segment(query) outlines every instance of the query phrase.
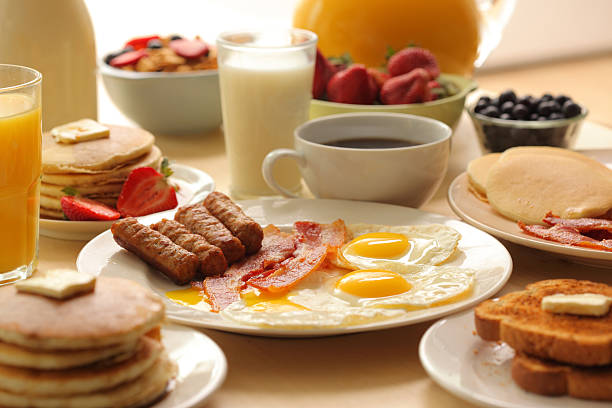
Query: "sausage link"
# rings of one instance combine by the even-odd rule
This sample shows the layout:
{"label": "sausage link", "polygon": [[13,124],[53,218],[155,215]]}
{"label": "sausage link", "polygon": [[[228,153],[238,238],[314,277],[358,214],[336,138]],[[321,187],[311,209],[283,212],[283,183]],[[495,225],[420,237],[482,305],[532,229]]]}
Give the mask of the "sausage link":
{"label": "sausage link", "polygon": [[182,224],[174,220],[163,219],[159,222],[150,226],[150,228],[166,236],[176,244],[193,253],[200,259],[200,272],[204,275],[209,276],[222,274],[227,268],[227,262],[221,249],[207,242],[201,235],[193,234]]}
{"label": "sausage link", "polygon": [[241,259],[245,256],[245,249],[241,241],[232,234],[220,221],[210,214],[206,208],[200,204],[193,204],[193,205],[182,207],[178,209],[175,215],[175,220],[186,226],[191,232],[202,236],[210,243],[220,248],[223,252],[228,264],[231,264]]}
{"label": "sausage link", "polygon": [[251,254],[257,252],[261,248],[263,237],[263,230],[259,224],[245,214],[240,207],[233,202],[230,197],[220,192],[216,191],[209,194],[203,202],[204,205],[212,215],[221,221],[242,243],[245,246],[246,254]]}
{"label": "sausage link", "polygon": [[134,218],[125,218],[114,223],[111,228],[114,239],[120,246],[135,254],[145,262],[164,274],[175,283],[181,285],[188,283],[195,278],[199,267],[199,260],[197,256],[172,242],[170,239],[146,226],[141,224]]}

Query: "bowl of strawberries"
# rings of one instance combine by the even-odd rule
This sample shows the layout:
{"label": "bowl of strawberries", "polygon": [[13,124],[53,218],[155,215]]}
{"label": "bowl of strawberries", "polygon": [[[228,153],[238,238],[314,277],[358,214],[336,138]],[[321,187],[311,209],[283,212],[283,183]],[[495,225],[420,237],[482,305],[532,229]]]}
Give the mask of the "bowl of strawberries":
{"label": "bowl of strawberries", "polygon": [[369,68],[361,64],[353,63],[348,54],[338,58],[326,58],[318,49],[316,59],[313,86],[313,98],[310,109],[310,119],[334,114],[362,112],[385,112],[404,113],[428,117],[441,121],[454,129],[462,114],[466,96],[476,88],[476,84],[472,79],[458,75],[441,73],[435,57],[429,50],[417,47],[409,47],[396,51],[389,49],[386,67],[379,68]]}

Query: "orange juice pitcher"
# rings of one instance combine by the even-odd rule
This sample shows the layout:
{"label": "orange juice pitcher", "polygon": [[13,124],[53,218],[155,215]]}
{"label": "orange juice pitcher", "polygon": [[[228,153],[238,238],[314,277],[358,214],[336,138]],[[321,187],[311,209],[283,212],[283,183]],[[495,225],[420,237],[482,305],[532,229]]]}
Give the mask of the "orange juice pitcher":
{"label": "orange juice pitcher", "polygon": [[0,284],[12,282],[29,276],[36,265],[38,238],[39,208],[39,196],[41,172],[41,94],[40,90],[42,78],[40,73],[32,69],[20,66],[0,64],[0,224],[3,228],[0,232]]}
{"label": "orange juice pitcher", "polygon": [[515,0],[355,0],[348,1],[335,0],[301,0],[294,13],[293,26],[314,31],[319,37],[319,47],[325,56],[339,56],[346,52],[350,53],[354,61],[373,67],[384,66],[388,46],[398,50],[411,44],[430,49],[437,58],[443,72],[470,76],[475,66],[480,66],[498,43],[503,29],[514,8]]}

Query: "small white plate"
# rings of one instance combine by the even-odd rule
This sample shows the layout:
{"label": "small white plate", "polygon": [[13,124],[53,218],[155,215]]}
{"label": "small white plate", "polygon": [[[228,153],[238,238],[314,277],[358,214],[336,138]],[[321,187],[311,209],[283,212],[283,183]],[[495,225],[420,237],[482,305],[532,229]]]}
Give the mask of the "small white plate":
{"label": "small white plate", "polygon": [[[214,190],[215,184],[213,180],[207,173],[192,167],[180,164],[172,163],[171,167],[174,173],[170,178],[170,181],[178,185],[177,198],[180,206],[191,202],[195,202]],[[104,231],[109,229],[114,221],[80,221],[58,220],[40,218],[40,234],[48,237],[69,240],[89,240]]]}
{"label": "small white plate", "polygon": [[226,377],[227,365],[226,359],[222,351],[213,340],[200,332],[186,327],[175,325],[163,325],[162,330],[162,340],[170,357],[178,365],[178,373],[170,392],[162,399],[151,407],[158,408],[187,408],[199,406],[215,391],[220,387]]}
{"label": "small white plate", "polygon": [[488,342],[482,340],[475,333],[473,310],[440,320],[430,327],[421,339],[419,347],[419,357],[424,368],[436,383],[458,397],[479,406],[501,408],[539,408],[543,407],[582,408],[610,407],[610,402],[598,402],[578,399],[566,396],[562,397],[548,397],[526,392],[516,385],[511,378],[511,362],[515,352],[504,343]]}
{"label": "small white plate", "polygon": [[[105,232],[86,244],[79,254],[76,264],[80,272],[96,275],[118,276],[133,280],[151,289],[165,299],[168,319],[184,324],[252,335],[280,337],[307,337],[335,335],[376,330],[407,325],[438,318],[468,308],[495,294],[509,279],[512,269],[512,260],[504,246],[488,234],[455,219],[410,208],[384,204],[340,200],[270,199],[238,202],[247,214],[262,225],[270,224],[290,228],[295,221],[308,220],[319,222],[330,222],[341,217],[346,223],[366,222],[375,224],[402,225],[439,223],[452,227],[462,234],[457,254],[452,261],[444,264],[474,269],[476,273],[475,286],[470,296],[463,300],[443,306],[409,312],[396,319],[354,326],[310,329],[291,329],[269,328],[241,324],[228,320],[217,314],[180,305],[166,298],[164,293],[179,288],[133,254],[124,250],[115,243],[110,231]],[[159,220],[164,216],[156,214],[142,219],[142,223],[149,224]],[[169,212],[165,217],[173,215]]]}
{"label": "small white plate", "polygon": [[[455,178],[448,189],[448,201],[450,206],[456,214],[466,222],[499,238],[521,245],[557,254],[575,262],[606,268],[612,267],[612,252],[578,247],[553,242],[531,236],[523,233],[515,222],[500,215],[487,203],[480,200],[468,190],[469,185],[468,174],[464,172]],[[582,153],[603,163],[612,169],[612,150],[583,150]]]}

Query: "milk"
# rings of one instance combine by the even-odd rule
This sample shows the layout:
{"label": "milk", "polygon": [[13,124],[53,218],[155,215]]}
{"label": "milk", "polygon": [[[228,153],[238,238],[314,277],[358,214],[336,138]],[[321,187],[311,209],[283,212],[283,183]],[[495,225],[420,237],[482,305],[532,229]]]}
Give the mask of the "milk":
{"label": "milk", "polygon": [[[293,133],[295,128],[307,120],[309,109],[314,68],[314,60],[303,50],[293,51],[291,55],[283,55],[281,50],[273,51],[267,50],[260,53],[251,50],[244,53],[234,53],[221,62],[219,67],[223,122],[227,154],[230,164],[231,192],[234,197],[241,198],[276,194],[268,186],[262,176],[261,166],[265,155],[276,148],[293,148]],[[274,176],[281,185],[292,191],[298,191],[301,187],[299,170],[294,162],[288,161],[278,163],[274,170]]]}

